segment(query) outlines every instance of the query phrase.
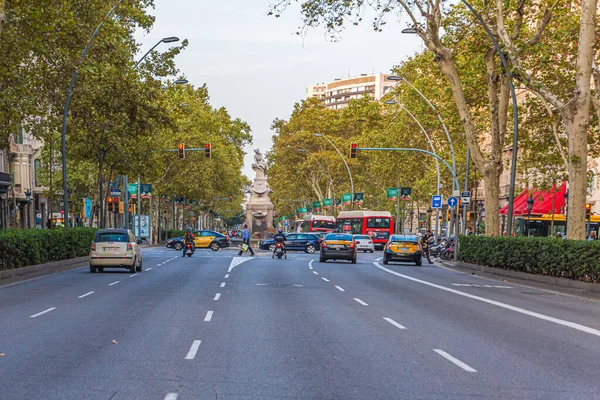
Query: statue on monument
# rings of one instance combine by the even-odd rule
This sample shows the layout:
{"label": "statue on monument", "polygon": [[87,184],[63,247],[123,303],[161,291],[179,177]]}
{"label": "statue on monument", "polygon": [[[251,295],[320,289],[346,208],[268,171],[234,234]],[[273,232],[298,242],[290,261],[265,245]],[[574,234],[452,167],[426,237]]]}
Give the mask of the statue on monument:
{"label": "statue on monument", "polygon": [[252,166],[253,169],[256,173],[256,179],[266,178],[267,174],[267,165],[266,160],[265,160],[263,155],[258,148],[254,150],[255,154],[254,155],[254,163]]}
{"label": "statue on monument", "polygon": [[246,223],[250,229],[254,237],[258,237],[263,238],[268,228],[272,227],[273,215],[273,205],[269,198],[270,189],[267,180],[268,165],[263,155],[258,148],[254,150],[254,162],[251,167],[255,172],[255,177],[250,189],[251,196],[246,206]]}

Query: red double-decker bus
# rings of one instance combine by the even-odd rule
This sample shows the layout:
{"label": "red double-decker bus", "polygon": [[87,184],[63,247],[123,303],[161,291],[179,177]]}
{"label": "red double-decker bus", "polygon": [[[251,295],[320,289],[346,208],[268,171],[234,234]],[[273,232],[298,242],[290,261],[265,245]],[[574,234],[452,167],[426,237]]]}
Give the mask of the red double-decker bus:
{"label": "red double-decker bus", "polygon": [[373,240],[376,249],[383,249],[389,238],[394,232],[394,221],[390,212],[384,211],[341,211],[336,219],[337,228],[342,232],[357,234],[369,235]]}
{"label": "red double-decker bus", "polygon": [[301,220],[295,221],[293,229],[294,232],[330,232],[334,230],[336,226],[335,217],[331,216],[315,215],[307,215]]}

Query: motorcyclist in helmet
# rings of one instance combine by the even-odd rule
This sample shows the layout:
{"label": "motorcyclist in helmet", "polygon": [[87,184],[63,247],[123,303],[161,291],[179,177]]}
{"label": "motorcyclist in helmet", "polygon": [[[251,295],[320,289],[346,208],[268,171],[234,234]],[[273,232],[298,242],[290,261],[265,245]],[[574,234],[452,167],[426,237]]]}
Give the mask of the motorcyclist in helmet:
{"label": "motorcyclist in helmet", "polygon": [[195,244],[194,242],[195,236],[192,231],[193,230],[189,227],[188,226],[187,231],[184,235],[183,257],[185,256],[186,248],[186,244],[190,243],[192,247],[192,251],[195,252]]}
{"label": "motorcyclist in helmet", "polygon": [[[285,243],[286,237],[281,227],[279,227],[276,234],[274,235],[273,239],[274,239],[276,243],[281,243],[282,249],[284,253],[285,254],[286,254]],[[273,252],[274,254],[276,249],[276,247]]]}

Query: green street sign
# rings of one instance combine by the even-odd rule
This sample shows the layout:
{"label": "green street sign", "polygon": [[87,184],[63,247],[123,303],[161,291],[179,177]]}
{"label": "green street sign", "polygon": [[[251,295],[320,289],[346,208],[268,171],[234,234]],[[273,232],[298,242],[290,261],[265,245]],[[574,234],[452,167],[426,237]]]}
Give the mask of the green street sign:
{"label": "green street sign", "polygon": [[352,194],[350,193],[344,193],[342,196],[342,203],[346,204],[350,204],[352,201]]}
{"label": "green street sign", "polygon": [[313,201],[313,207],[315,208],[319,208],[321,207],[321,203],[319,201],[315,201],[314,203]]}
{"label": "green street sign", "polygon": [[388,188],[386,192],[386,196],[387,200],[392,201],[396,201],[398,194],[398,188]]}
{"label": "green street sign", "polygon": [[330,207],[332,203],[332,200],[329,198],[325,198],[327,199],[323,199],[323,206],[326,207]]}
{"label": "green street sign", "polygon": [[298,211],[298,213],[307,213],[308,209],[307,211],[307,208],[300,208],[296,211]]}
{"label": "green street sign", "polygon": [[136,194],[137,192],[137,184],[135,183],[131,184],[128,184],[127,189],[127,191],[131,194]]}

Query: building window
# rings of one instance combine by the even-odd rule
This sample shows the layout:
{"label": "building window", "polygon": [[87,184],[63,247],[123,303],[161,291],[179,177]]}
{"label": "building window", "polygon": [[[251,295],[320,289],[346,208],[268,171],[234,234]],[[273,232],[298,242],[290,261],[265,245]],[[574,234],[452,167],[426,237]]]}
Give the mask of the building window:
{"label": "building window", "polygon": [[41,160],[39,159],[35,159],[34,162],[34,184],[36,187],[40,186],[38,182],[38,176],[39,172],[41,169]]}
{"label": "building window", "polygon": [[13,136],[13,142],[16,144],[23,144],[23,141],[24,131],[22,126],[21,125],[18,129],[17,133]]}

